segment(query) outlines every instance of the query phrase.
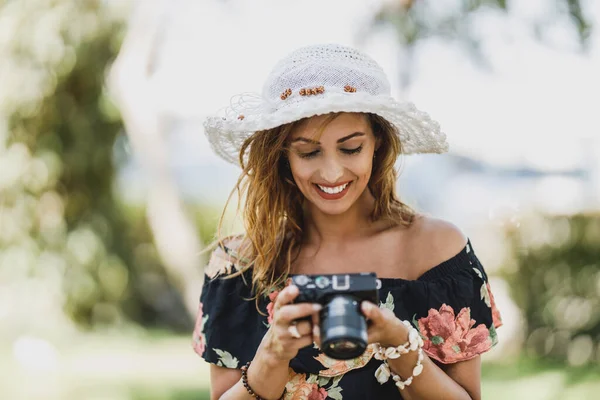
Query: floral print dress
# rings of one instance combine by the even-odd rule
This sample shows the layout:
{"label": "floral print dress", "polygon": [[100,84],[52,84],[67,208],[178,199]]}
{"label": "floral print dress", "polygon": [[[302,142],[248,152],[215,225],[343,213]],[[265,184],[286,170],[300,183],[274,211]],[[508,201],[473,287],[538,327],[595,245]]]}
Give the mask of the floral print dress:
{"label": "floral print dress", "polygon": [[[496,330],[502,323],[485,271],[475,254],[469,241],[460,253],[431,269],[414,281],[399,279],[381,279],[380,306],[392,310],[400,319],[412,321],[424,339],[424,350],[430,358],[439,363],[446,364],[468,360],[491,349],[498,342]],[[214,252],[207,268],[193,338],[193,349],[208,362],[227,368],[240,368],[253,358],[258,347],[272,320],[272,307],[278,291],[259,301],[264,316],[257,311],[255,301],[246,299],[254,297],[250,287],[251,272],[247,271],[242,275],[227,279],[223,278],[238,268],[234,261],[235,242]],[[334,360],[324,355],[316,346],[304,347],[290,363],[285,400],[326,400],[402,399],[401,394],[391,379],[381,386],[375,378],[375,372],[381,363],[373,357],[372,344],[362,356],[346,361]]]}

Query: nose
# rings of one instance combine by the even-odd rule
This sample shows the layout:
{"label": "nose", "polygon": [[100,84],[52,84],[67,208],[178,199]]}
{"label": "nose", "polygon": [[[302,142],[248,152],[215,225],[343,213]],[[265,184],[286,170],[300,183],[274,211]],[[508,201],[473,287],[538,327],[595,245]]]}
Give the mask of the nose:
{"label": "nose", "polygon": [[324,164],[320,171],[321,178],[327,182],[333,184],[337,182],[343,175],[344,169],[342,165],[334,158],[329,158]]}

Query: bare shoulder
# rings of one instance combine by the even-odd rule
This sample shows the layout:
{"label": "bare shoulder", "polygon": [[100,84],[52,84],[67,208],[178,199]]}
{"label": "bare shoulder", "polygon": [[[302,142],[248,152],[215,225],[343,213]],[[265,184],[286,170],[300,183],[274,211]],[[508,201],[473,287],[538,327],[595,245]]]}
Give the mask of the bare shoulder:
{"label": "bare shoulder", "polygon": [[454,224],[448,221],[441,219],[425,215],[418,215],[413,222],[413,238],[419,241],[426,241],[431,242],[443,248],[448,248],[460,251],[466,245],[467,239],[466,235]]}
{"label": "bare shoulder", "polygon": [[244,235],[238,235],[234,236],[230,236],[217,243],[214,250],[211,254],[208,264],[205,269],[205,272],[208,277],[213,278],[219,275],[226,275],[235,272],[244,266],[248,262],[248,258],[245,255],[249,246],[249,242]]}
{"label": "bare shoulder", "polygon": [[413,260],[419,260],[416,263],[421,274],[425,272],[429,269],[455,256],[463,250],[468,241],[467,237],[457,226],[450,222],[429,216],[423,215],[416,216],[410,229],[409,241]]}

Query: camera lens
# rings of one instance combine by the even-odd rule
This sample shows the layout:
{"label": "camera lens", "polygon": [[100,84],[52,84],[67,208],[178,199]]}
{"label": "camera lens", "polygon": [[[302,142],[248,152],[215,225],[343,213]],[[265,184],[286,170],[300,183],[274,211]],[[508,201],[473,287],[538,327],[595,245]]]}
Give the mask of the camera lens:
{"label": "camera lens", "polygon": [[330,343],[329,347],[334,351],[336,352],[340,352],[353,351],[357,349],[357,344],[351,341],[347,340],[338,340],[340,341]]}
{"label": "camera lens", "polygon": [[335,359],[344,360],[354,358],[362,355],[366,348],[367,344],[367,328],[366,321],[359,309],[358,301],[353,296],[345,295],[336,295],[326,302],[320,316],[321,320],[321,326],[322,350],[328,356]]}

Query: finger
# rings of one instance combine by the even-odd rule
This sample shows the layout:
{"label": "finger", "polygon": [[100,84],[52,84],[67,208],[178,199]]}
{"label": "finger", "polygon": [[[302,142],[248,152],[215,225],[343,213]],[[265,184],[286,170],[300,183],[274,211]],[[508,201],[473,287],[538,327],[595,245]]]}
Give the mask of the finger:
{"label": "finger", "polygon": [[380,330],[371,326],[367,330],[367,341],[369,344],[374,343],[379,343],[380,341]]}
{"label": "finger", "polygon": [[313,325],[313,328],[312,335],[314,343],[316,343],[319,348],[321,347],[321,341],[320,330],[320,326],[318,325]]}
{"label": "finger", "polygon": [[293,339],[292,346],[297,349],[300,349],[308,346],[312,346],[313,345],[313,341],[311,336],[302,336],[301,338],[297,339]]}
{"label": "finger", "polygon": [[312,325],[310,321],[301,321],[296,324],[296,327],[298,331],[301,336],[312,335]]}
{"label": "finger", "polygon": [[287,304],[289,304],[298,296],[299,292],[298,287],[294,285],[290,285],[283,289],[278,295],[275,301],[274,308],[276,310]]}
{"label": "finger", "polygon": [[368,301],[363,301],[361,304],[361,309],[366,318],[376,324],[381,322],[384,317],[380,309],[374,304]]}
{"label": "finger", "polygon": [[291,334],[290,329],[288,329],[295,325],[291,325],[286,328],[284,327],[278,327],[271,332],[274,338],[274,343],[276,343],[279,348],[278,352],[286,352],[296,350],[313,344],[313,340],[312,335],[309,334],[296,337]]}
{"label": "finger", "polygon": [[320,314],[315,312],[312,316],[312,331],[313,341],[320,347],[321,343],[320,336]]}
{"label": "finger", "polygon": [[309,316],[314,313],[318,312],[322,307],[320,304],[314,303],[299,303],[301,304],[286,305],[282,306],[275,315],[275,322],[286,326],[290,324],[291,322],[301,318]]}
{"label": "finger", "polygon": [[381,310],[383,317],[387,319],[380,324],[371,324],[367,329],[367,339],[368,343],[379,343],[390,338],[389,330],[395,330],[396,333],[391,335],[391,337],[398,338],[407,337],[406,328],[401,321],[396,318],[391,310],[387,310],[389,313],[385,312],[386,310]]}
{"label": "finger", "polygon": [[312,336],[312,329],[310,321],[301,321],[297,323],[292,322],[287,328],[289,335],[293,338],[297,339],[308,335]]}
{"label": "finger", "polygon": [[292,324],[288,326],[288,332],[292,338],[298,339],[302,337],[301,333],[299,332],[297,327],[296,324]]}

